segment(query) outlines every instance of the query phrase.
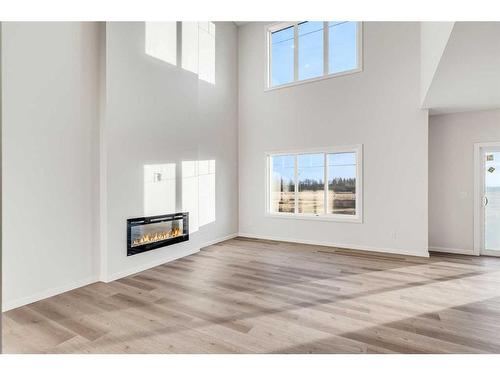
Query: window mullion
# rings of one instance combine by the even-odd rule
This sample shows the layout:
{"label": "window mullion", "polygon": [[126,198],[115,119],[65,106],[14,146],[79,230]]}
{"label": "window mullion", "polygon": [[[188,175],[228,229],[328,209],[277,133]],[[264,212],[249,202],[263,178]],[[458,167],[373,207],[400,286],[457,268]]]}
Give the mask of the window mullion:
{"label": "window mullion", "polygon": [[267,182],[267,203],[266,212],[271,212],[272,210],[272,206],[271,202],[272,198],[272,156],[268,156],[267,159],[267,178],[266,176]]}
{"label": "window mullion", "polygon": [[298,81],[298,47],[299,49],[298,40],[298,23],[295,23],[294,26],[294,81]]}
{"label": "window mullion", "polygon": [[326,152],[324,155],[324,214],[328,214],[329,192],[328,191],[328,155]]}
{"label": "window mullion", "polygon": [[324,75],[328,75],[329,71],[329,24],[326,20],[323,24],[323,66],[324,68],[323,73]]}
{"label": "window mullion", "polygon": [[298,212],[298,159],[296,154],[294,157],[294,175],[295,189],[294,210],[294,214],[297,214]]}
{"label": "window mullion", "polygon": [[268,56],[267,75],[266,80],[267,78],[267,87],[271,87],[272,85],[272,45],[271,47],[272,39],[272,34],[273,33],[268,30],[267,35],[267,40]]}

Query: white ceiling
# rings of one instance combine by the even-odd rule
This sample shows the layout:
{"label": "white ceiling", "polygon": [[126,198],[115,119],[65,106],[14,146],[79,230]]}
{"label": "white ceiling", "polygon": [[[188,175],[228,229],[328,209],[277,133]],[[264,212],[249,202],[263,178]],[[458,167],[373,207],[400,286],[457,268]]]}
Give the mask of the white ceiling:
{"label": "white ceiling", "polygon": [[424,107],[430,109],[430,113],[434,114],[500,108],[500,22],[456,22],[439,64],[424,102]]}

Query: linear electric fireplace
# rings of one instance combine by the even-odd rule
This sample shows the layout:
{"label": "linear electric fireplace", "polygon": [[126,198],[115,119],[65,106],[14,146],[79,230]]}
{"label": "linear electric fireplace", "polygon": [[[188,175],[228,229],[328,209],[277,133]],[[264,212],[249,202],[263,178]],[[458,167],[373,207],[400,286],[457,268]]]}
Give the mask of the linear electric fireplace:
{"label": "linear electric fireplace", "polygon": [[158,248],[189,240],[189,233],[188,212],[182,213],[127,219],[127,256],[133,255]]}

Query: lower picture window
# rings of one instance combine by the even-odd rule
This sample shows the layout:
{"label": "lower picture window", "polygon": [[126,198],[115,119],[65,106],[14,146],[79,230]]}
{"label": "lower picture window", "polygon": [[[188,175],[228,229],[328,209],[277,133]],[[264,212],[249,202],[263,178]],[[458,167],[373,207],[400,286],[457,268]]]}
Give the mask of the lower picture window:
{"label": "lower picture window", "polygon": [[268,197],[267,208],[268,214],[274,214],[286,217],[330,219],[361,222],[361,204],[362,146],[332,148],[321,152],[296,152],[273,154],[268,154]]}
{"label": "lower picture window", "polygon": [[325,162],[324,154],[320,153],[316,154],[305,154],[297,155],[298,204],[298,213],[321,214],[325,212],[324,199],[325,186],[324,182],[325,174],[324,172]]}
{"label": "lower picture window", "polygon": [[272,212],[281,213],[291,213],[295,212],[295,160],[294,156],[285,155],[281,156],[277,156],[273,157],[271,162],[272,166],[272,174],[270,190],[270,203]]}
{"label": "lower picture window", "polygon": [[328,154],[328,213],[333,214],[356,215],[356,177],[357,163],[356,152],[346,152],[344,153],[338,153]]}

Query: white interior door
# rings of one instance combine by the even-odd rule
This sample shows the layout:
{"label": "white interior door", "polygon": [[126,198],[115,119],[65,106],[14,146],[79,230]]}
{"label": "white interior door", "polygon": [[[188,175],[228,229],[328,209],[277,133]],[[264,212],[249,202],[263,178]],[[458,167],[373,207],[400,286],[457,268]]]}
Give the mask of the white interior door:
{"label": "white interior door", "polygon": [[480,228],[481,244],[480,253],[486,255],[500,256],[500,145],[486,145],[480,149],[480,190]]}

